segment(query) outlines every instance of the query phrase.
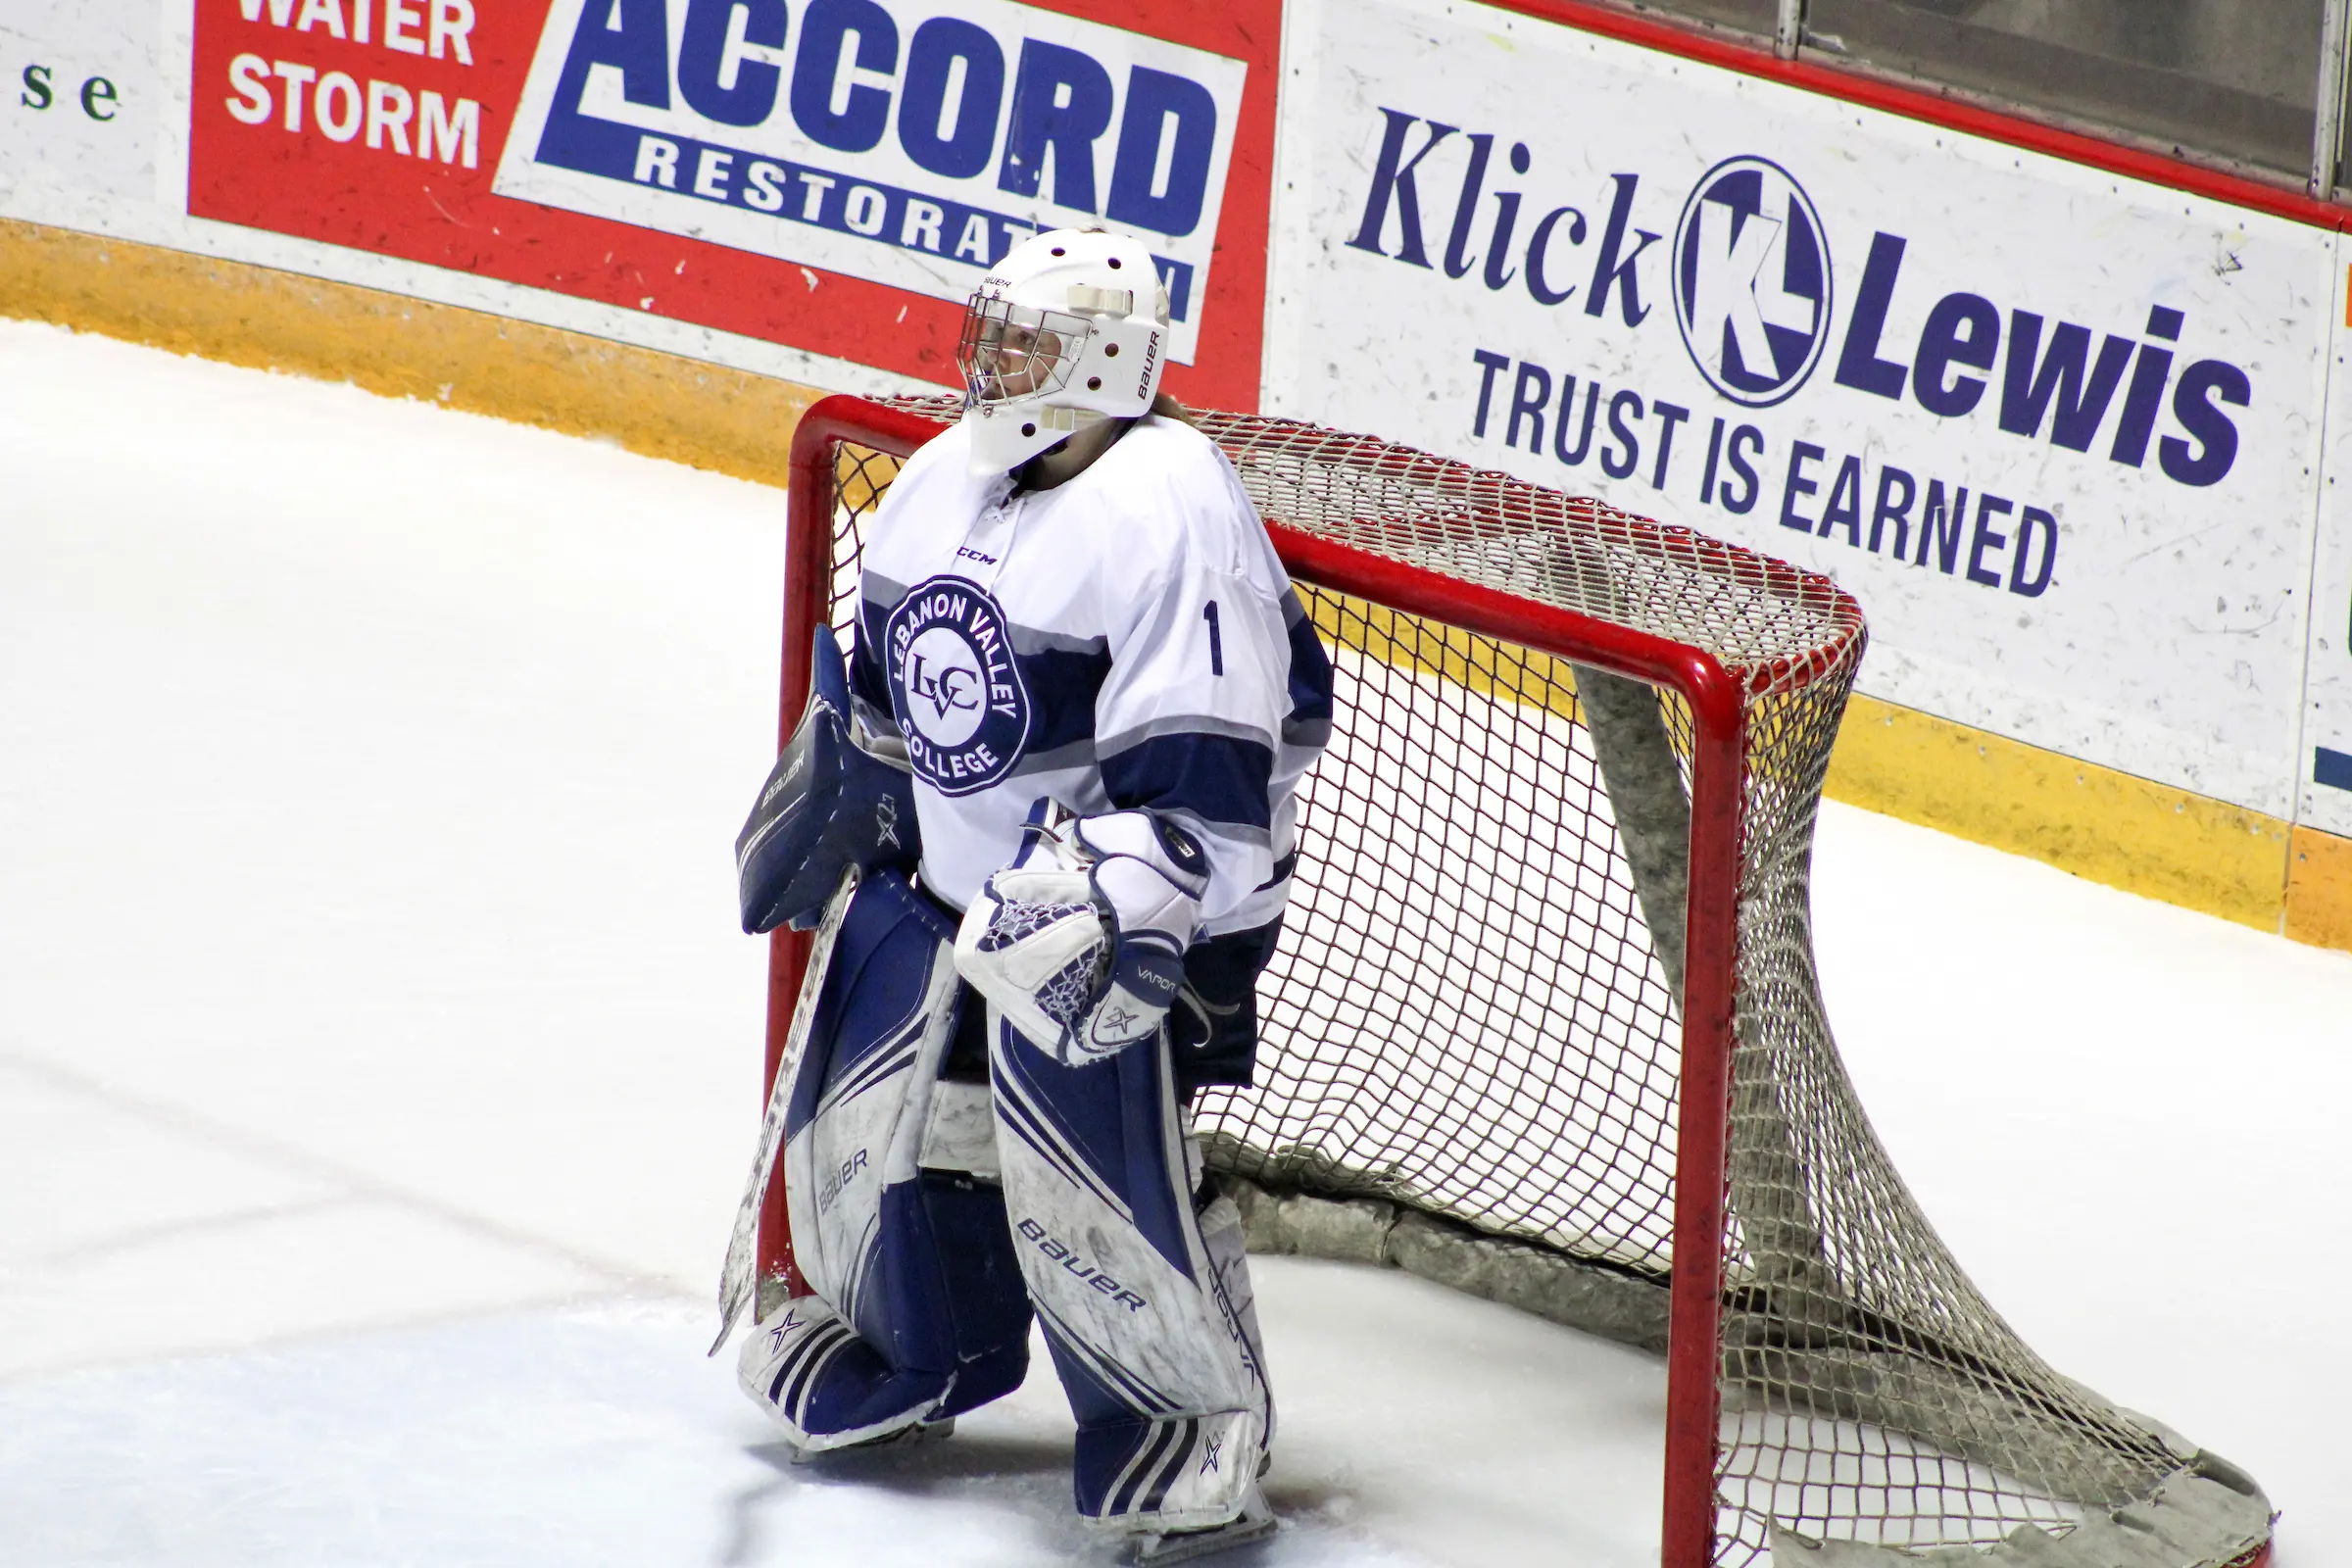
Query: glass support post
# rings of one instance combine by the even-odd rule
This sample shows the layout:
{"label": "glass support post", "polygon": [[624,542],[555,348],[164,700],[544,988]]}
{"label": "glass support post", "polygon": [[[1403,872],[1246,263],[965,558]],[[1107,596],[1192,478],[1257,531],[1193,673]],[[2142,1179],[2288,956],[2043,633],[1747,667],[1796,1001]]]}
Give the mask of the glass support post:
{"label": "glass support post", "polygon": [[2308,189],[2313,198],[2331,199],[2338,183],[2343,132],[2347,44],[2347,12],[2352,9],[2352,0],[2324,0],[2311,167]]}
{"label": "glass support post", "polygon": [[[1798,55],[1804,20],[1805,0],[1778,0],[1777,18],[1775,33],[1775,53],[1780,59],[1792,60]],[[2346,0],[2330,0],[2339,8]]]}

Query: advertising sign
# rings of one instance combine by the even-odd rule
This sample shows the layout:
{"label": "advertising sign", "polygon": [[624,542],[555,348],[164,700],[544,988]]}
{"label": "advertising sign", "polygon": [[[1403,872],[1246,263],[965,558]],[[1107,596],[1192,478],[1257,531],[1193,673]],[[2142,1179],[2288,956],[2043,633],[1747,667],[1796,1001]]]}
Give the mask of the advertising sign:
{"label": "advertising sign", "polygon": [[2301,799],[2296,820],[2323,831],[2352,838],[2352,465],[2345,461],[2352,448],[2352,275],[2345,276],[2344,328],[2332,357],[2332,391],[2327,405],[2328,458],[2314,580],[2302,736],[2295,776]]}
{"label": "advertising sign", "polygon": [[160,34],[154,8],[81,4],[74,0],[11,0],[0,23],[0,211],[39,210],[91,220],[107,204],[152,204],[156,194],[156,143],[165,69],[158,62]]}
{"label": "advertising sign", "polygon": [[1121,8],[1121,27],[1089,20],[1091,8],[992,0],[197,0],[188,203],[189,214],[570,294],[947,383],[962,304],[993,261],[1037,228],[1103,223],[1140,234],[1155,251],[1175,328],[1170,389],[1201,402],[1253,408],[1257,390],[1279,0],[1207,9],[1163,2]]}
{"label": "advertising sign", "polygon": [[1037,225],[1107,223],[1145,235],[1170,298],[1179,397],[1371,431],[1742,542],[1841,578],[1873,619],[1863,689],[1889,701],[2178,788],[2352,836],[2352,510],[2340,502],[2352,417],[2345,238],[2312,225],[2100,170],[1466,0],[16,0],[0,36],[0,214],[416,296],[829,386],[950,385],[962,299],[992,261]]}
{"label": "advertising sign", "polygon": [[1864,689],[1906,706],[2282,816],[2291,810],[2335,236],[1490,8],[1429,0],[1297,0],[1293,14],[1268,397],[1272,411],[1387,435],[1720,535],[1837,576],[1859,596],[1874,624]]}

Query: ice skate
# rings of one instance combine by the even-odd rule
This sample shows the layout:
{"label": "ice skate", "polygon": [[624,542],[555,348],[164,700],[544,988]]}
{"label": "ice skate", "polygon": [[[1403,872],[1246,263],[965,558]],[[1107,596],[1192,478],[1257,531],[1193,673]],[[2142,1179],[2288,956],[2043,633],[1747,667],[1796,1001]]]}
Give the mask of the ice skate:
{"label": "ice skate", "polygon": [[1255,1486],[1251,1486],[1242,1513],[1228,1523],[1197,1529],[1146,1533],[1137,1538],[1133,1562],[1154,1568],[1235,1549],[1272,1536],[1278,1528],[1278,1520]]}
{"label": "ice skate", "polygon": [[934,1444],[952,1436],[956,1429],[956,1418],[951,1417],[935,1421],[922,1421],[857,1443],[826,1448],[795,1446],[790,1461],[797,1466],[812,1464],[832,1457],[872,1455],[887,1450],[909,1450]]}

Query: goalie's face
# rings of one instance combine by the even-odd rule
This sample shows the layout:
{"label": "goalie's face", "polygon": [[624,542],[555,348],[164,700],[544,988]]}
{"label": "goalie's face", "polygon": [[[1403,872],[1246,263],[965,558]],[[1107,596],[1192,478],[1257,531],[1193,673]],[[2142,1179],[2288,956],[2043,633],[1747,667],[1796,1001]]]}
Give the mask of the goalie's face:
{"label": "goalie's face", "polygon": [[975,297],[970,302],[957,354],[958,367],[966,385],[967,404],[987,404],[1036,396],[1062,388],[1089,328],[1083,319],[1037,308],[1019,306],[1000,298]]}

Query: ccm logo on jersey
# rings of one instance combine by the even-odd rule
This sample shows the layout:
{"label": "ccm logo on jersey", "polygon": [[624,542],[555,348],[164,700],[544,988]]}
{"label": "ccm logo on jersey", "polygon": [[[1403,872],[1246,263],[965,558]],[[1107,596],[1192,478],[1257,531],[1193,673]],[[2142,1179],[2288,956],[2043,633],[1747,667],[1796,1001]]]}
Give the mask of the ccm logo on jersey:
{"label": "ccm logo on jersey", "polygon": [[1018,1227],[1024,1238],[1030,1240],[1045,1256],[1060,1265],[1074,1277],[1118,1303],[1127,1305],[1132,1313],[1150,1305],[1148,1300],[1083,1258],[1076,1250],[1052,1236],[1034,1219],[1023,1219]]}

